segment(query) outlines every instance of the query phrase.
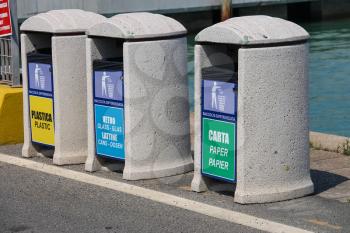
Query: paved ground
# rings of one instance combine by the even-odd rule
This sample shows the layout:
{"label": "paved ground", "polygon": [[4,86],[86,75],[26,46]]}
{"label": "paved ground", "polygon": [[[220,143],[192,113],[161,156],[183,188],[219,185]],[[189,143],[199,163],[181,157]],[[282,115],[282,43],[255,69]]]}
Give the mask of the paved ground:
{"label": "paved ground", "polygon": [[0,232],[36,232],[44,233],[67,232],[81,233],[94,232],[98,233],[127,232],[244,232],[260,232],[253,229],[206,216],[155,202],[91,185],[86,184],[6,164],[0,163],[0,185],[1,189],[0,196]]}
{"label": "paved ground", "polygon": [[[259,232],[253,229],[173,207],[103,188],[68,180],[64,178],[45,174],[11,165],[0,163],[0,175],[7,178],[0,180],[0,228],[0,232],[144,232],[200,232]],[[212,191],[199,194],[190,191],[190,183],[193,173],[155,180],[127,182],[121,179],[121,173],[99,171],[93,174],[98,177],[102,177],[159,191],[203,203],[247,214],[292,226],[316,232],[350,232],[350,203],[346,203],[349,195],[347,191],[349,178],[343,174],[336,174],[331,172],[344,172],[350,167],[347,162],[349,158],[342,155],[320,151],[311,151],[312,165],[312,177],[316,185],[316,195],[289,201],[259,205],[245,205],[233,204],[233,190]],[[21,145],[0,147],[0,153],[9,154],[13,156],[20,156]],[[82,164],[73,166],[65,166],[64,168],[84,173]],[[52,160],[48,158],[35,158],[31,160],[51,165]],[[333,159],[342,161],[338,166],[334,166]],[[335,195],[340,193],[340,189],[344,195]]]}
{"label": "paved ground", "polygon": [[312,174],[313,180],[316,185],[316,194],[323,198],[338,200],[338,201],[350,203],[350,156],[346,156],[338,153],[323,151],[315,150],[311,150],[311,164]]}

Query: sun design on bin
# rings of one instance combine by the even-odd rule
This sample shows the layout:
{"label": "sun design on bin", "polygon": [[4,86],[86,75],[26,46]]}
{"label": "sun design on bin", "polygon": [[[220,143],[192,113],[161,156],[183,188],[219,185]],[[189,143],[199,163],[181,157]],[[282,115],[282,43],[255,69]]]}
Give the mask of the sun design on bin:
{"label": "sun design on bin", "polygon": [[[133,159],[139,162],[153,157],[152,167],[166,166],[165,162],[173,159],[188,160],[190,151],[186,149],[191,147],[187,144],[185,149],[178,146],[182,143],[184,137],[188,137],[189,144],[189,107],[187,77],[187,68],[186,59],[180,59],[181,56],[186,57],[186,48],[183,43],[187,43],[185,38],[179,43],[150,43],[150,46],[139,46],[135,45],[130,48],[130,54],[134,54],[129,58],[130,65],[134,69],[126,70],[125,77],[129,73],[133,78],[129,80],[125,79],[125,88],[130,88],[125,90],[125,109],[126,113],[132,116],[132,121],[125,125],[126,141],[126,147],[134,154],[138,154]],[[131,146],[136,142],[140,145],[136,147]],[[149,56],[149,54],[157,54],[157,56]],[[170,154],[174,158],[167,158]],[[158,153],[157,157],[154,153]],[[156,169],[151,169],[156,172]]]}

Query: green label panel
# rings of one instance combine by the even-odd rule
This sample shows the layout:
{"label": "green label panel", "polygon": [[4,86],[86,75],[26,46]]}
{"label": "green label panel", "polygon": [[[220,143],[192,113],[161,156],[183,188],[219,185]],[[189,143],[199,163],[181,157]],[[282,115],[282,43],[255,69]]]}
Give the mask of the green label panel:
{"label": "green label panel", "polygon": [[202,118],[202,161],[202,173],[220,178],[231,181],[235,181],[236,177],[235,176],[235,132],[236,124],[234,123],[227,122],[205,118]]}

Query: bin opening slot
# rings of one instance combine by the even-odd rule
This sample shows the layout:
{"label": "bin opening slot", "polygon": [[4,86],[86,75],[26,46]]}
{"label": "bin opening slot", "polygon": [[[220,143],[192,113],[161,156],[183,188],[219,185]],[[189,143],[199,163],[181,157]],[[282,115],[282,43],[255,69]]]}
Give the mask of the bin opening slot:
{"label": "bin opening slot", "polygon": [[35,62],[48,64],[52,64],[52,58],[51,54],[44,53],[40,52],[31,52],[27,54],[27,57],[28,63],[31,62]]}
{"label": "bin opening slot", "polygon": [[202,69],[202,79],[205,80],[209,80],[226,82],[233,83],[238,83],[238,74],[235,70],[236,65],[228,64],[224,65],[220,65],[208,67]]}
{"label": "bin opening slot", "polygon": [[37,49],[34,49],[36,50],[29,53],[28,52],[28,56],[34,55],[41,56],[50,56],[52,55],[52,51],[51,48],[41,48]]}

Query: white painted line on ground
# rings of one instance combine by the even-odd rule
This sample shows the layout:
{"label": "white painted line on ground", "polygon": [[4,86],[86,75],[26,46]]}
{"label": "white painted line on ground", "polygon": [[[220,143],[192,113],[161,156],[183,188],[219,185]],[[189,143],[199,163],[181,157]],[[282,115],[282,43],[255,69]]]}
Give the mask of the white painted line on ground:
{"label": "white painted line on ground", "polygon": [[41,172],[66,178],[73,180],[106,188],[151,200],[157,202],[187,210],[226,221],[246,226],[267,232],[280,233],[285,233],[289,232],[298,233],[311,233],[309,231],[291,226],[256,217],[246,214],[218,207],[213,206],[203,203],[179,197],[169,194],[140,187],[117,181],[99,177],[84,173],[71,170],[64,168],[37,162],[0,153],[0,162],[18,166]]}

